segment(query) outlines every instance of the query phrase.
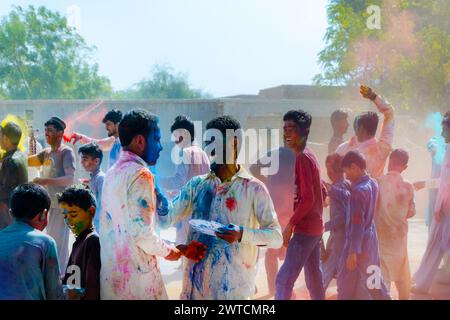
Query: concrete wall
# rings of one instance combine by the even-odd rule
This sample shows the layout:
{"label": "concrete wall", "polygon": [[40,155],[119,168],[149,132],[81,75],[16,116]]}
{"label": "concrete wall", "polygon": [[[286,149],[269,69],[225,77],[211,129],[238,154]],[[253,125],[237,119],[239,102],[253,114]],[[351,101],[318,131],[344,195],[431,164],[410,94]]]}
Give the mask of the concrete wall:
{"label": "concrete wall", "polygon": [[[226,114],[235,116],[241,123],[244,129],[251,128],[282,128],[282,117],[288,110],[301,108],[311,113],[313,117],[313,124],[310,137],[310,144],[316,152],[323,167],[328,141],[332,134],[329,119],[330,114],[335,110],[342,107],[350,108],[356,113],[365,110],[375,110],[369,101],[362,99],[355,100],[333,99],[273,99],[251,98],[225,98],[221,99],[195,100],[108,100],[86,115],[82,115],[86,108],[96,102],[87,100],[70,100],[0,101],[0,119],[9,114],[14,114],[25,118],[26,110],[33,110],[33,128],[39,128],[43,133],[43,125],[50,116],[56,115],[71,123],[74,130],[100,138],[107,136],[101,120],[105,112],[113,108],[118,108],[125,112],[134,107],[139,107],[147,109],[159,116],[164,150],[159,161],[161,174],[169,174],[173,169],[170,159],[170,153],[172,146],[170,139],[170,126],[175,116],[182,114],[188,115],[194,120],[203,120],[203,129],[209,120],[219,115]],[[406,111],[397,110],[396,117],[396,134],[393,147],[402,147],[410,152],[410,164],[405,176],[412,181],[429,177],[431,169],[430,157],[425,147],[428,140],[432,135],[432,131],[424,128],[424,118],[410,116]],[[423,191],[416,194],[418,202],[418,213],[423,216],[427,199],[427,192]],[[352,132],[351,126],[347,138]]]}

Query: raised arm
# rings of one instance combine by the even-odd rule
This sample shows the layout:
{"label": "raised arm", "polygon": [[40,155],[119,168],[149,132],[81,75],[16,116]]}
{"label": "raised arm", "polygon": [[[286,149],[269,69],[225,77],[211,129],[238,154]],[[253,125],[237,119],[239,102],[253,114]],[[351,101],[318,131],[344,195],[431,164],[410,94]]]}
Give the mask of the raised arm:
{"label": "raised arm", "polygon": [[97,143],[102,151],[106,152],[111,150],[116,140],[117,139],[113,136],[107,138],[101,139],[95,139],[79,133],[73,133],[71,137],[71,140],[75,140],[72,142],[75,144],[78,142],[82,143],[80,144],[85,144],[93,142]]}
{"label": "raised arm", "polygon": [[192,203],[193,199],[194,185],[197,184],[202,177],[193,177],[187,184],[183,186],[178,195],[169,203],[168,210],[165,212],[158,212],[158,224],[162,229],[168,228],[174,225],[178,222],[188,217],[192,214],[193,205]]}

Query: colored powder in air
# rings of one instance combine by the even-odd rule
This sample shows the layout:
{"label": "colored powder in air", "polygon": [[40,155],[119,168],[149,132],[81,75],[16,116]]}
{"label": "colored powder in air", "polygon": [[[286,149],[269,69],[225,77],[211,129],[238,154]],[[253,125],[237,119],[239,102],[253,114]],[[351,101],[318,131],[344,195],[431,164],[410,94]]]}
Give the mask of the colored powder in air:
{"label": "colored powder in air", "polygon": [[442,132],[442,121],[443,117],[440,112],[435,112],[427,115],[425,122],[425,127],[434,130],[434,134],[433,138],[429,141],[429,148],[433,148],[435,151],[433,158],[434,162],[438,164],[442,164],[445,154],[445,141],[441,134]]}

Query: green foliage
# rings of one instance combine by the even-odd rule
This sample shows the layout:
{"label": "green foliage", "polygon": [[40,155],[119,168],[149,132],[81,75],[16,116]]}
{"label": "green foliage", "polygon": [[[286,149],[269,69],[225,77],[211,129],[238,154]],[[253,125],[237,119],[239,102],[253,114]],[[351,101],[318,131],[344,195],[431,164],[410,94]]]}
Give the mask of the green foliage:
{"label": "green foliage", "polygon": [[[319,61],[324,71],[313,79],[315,83],[321,85],[346,85],[355,86],[361,83],[368,83],[389,97],[397,104],[407,108],[436,109],[447,110],[450,97],[450,29],[449,25],[450,7],[447,0],[424,1],[420,0],[391,0],[363,1],[331,0],[328,6],[327,11],[329,25],[324,39],[327,46],[319,53]],[[381,9],[381,29],[370,30],[366,25],[368,14],[365,9],[372,4],[378,5]]]}
{"label": "green foliage", "polygon": [[31,6],[25,9],[17,5],[0,23],[0,98],[17,99],[80,99],[95,98],[109,95],[112,90],[108,79],[99,75],[98,70],[98,65],[90,63],[95,48],[87,45],[83,39],[75,30],[67,25],[66,18],[43,7],[36,8]]}
{"label": "green foliage", "polygon": [[198,89],[194,89],[190,86],[187,75],[182,73],[176,73],[169,65],[164,65],[156,64],[152,69],[150,78],[141,80],[130,89],[118,92],[115,94],[116,98],[145,99],[191,99],[208,98],[211,96]]}

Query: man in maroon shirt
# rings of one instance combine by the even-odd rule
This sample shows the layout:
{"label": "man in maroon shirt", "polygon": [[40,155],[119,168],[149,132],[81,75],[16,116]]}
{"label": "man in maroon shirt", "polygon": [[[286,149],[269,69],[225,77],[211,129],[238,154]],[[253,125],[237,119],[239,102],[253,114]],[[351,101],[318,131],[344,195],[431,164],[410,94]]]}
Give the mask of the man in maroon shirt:
{"label": "man in maroon shirt", "polygon": [[305,280],[311,299],[316,300],[326,299],[322,281],[322,272],[320,266],[320,243],[324,229],[322,217],[323,207],[323,199],[319,165],[317,159],[310,149],[306,146],[312,120],[311,115],[301,110],[293,110],[286,113],[283,118],[284,124],[284,138],[286,145],[296,153],[294,192],[294,212],[288,224],[283,232],[284,245],[287,249],[285,260],[277,275],[275,300],[287,300],[291,298],[293,287],[303,267],[305,268]]}

